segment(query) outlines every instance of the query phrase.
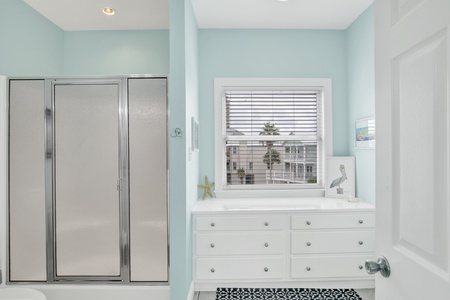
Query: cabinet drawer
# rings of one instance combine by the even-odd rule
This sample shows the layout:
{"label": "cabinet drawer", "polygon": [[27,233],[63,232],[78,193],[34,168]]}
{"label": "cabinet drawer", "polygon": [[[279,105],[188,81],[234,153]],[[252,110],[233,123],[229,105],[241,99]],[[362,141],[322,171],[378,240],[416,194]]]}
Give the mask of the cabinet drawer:
{"label": "cabinet drawer", "polygon": [[197,258],[195,263],[196,271],[196,278],[200,280],[236,280],[249,279],[253,280],[258,279],[280,279],[283,277],[284,269],[284,261],[282,257],[272,258],[254,258],[248,257],[246,258]]}
{"label": "cabinet drawer", "polygon": [[195,229],[198,230],[217,231],[226,230],[243,230],[241,231],[250,230],[280,230],[285,228],[285,218],[282,216],[272,216],[267,216],[201,216],[195,217]]}
{"label": "cabinet drawer", "polygon": [[309,278],[332,278],[355,277],[371,277],[364,269],[365,260],[371,257],[360,255],[362,256],[344,256],[334,257],[330,256],[312,257],[291,257],[291,275],[292,279]]}
{"label": "cabinet drawer", "polygon": [[291,235],[291,250],[293,254],[325,253],[365,252],[371,252],[375,251],[375,233],[372,229],[367,231],[325,231],[327,232],[309,231],[293,232]]}
{"label": "cabinet drawer", "polygon": [[196,249],[196,255],[227,255],[268,254],[283,254],[285,246],[285,235],[281,232],[266,232],[262,233],[237,233],[197,234],[195,243]]}
{"label": "cabinet drawer", "polygon": [[337,228],[341,229],[348,228],[368,228],[375,227],[375,215],[372,213],[360,213],[356,214],[312,214],[298,215],[292,216],[291,223],[291,229],[314,229]]}

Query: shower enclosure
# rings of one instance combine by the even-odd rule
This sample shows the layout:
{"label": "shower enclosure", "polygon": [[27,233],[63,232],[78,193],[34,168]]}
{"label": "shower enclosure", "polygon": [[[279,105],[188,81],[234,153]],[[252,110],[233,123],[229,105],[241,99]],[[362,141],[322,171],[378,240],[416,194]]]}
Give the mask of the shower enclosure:
{"label": "shower enclosure", "polygon": [[81,78],[9,79],[9,86],[9,269],[9,282],[40,282],[53,283],[88,282],[151,283],[163,284],[168,282],[168,180],[167,147],[167,77],[122,77],[118,78]]}

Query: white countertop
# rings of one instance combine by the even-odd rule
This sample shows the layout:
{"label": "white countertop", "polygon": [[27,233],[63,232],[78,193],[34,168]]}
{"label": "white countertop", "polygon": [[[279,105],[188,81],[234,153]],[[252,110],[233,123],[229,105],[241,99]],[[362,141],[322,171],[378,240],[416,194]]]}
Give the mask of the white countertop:
{"label": "white countertop", "polygon": [[345,199],[319,197],[315,198],[311,197],[305,197],[303,198],[217,198],[210,198],[203,200],[198,200],[192,211],[193,214],[219,213],[236,212],[256,212],[271,213],[295,211],[295,212],[304,211],[312,212],[316,211],[320,212],[325,211],[343,211],[347,210],[352,211],[372,211],[376,210],[374,205],[361,200],[357,202],[350,202]]}

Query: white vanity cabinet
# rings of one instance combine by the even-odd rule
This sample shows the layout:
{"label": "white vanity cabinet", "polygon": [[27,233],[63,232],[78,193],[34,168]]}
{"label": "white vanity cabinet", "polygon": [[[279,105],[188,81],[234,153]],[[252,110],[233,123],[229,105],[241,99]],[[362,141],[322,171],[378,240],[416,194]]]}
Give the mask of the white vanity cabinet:
{"label": "white vanity cabinet", "polygon": [[373,277],[369,277],[363,268],[365,260],[374,257],[375,241],[375,208],[366,202],[350,203],[340,199],[321,198],[289,199],[218,199],[199,201],[193,209],[193,278],[196,290],[212,290],[218,287],[343,287],[351,288],[374,287]]}
{"label": "white vanity cabinet", "polygon": [[346,278],[364,278],[369,276],[364,269],[364,261],[374,255],[375,247],[375,212],[344,212],[340,213],[330,211],[326,213],[314,212],[291,215],[290,242],[290,260],[291,279],[298,279],[319,278],[332,280]]}
{"label": "white vanity cabinet", "polygon": [[228,280],[282,279],[285,273],[284,264],[286,237],[285,229],[287,221],[283,215],[249,215],[234,214],[218,215],[194,216],[194,276],[197,280],[211,280],[215,281]]}

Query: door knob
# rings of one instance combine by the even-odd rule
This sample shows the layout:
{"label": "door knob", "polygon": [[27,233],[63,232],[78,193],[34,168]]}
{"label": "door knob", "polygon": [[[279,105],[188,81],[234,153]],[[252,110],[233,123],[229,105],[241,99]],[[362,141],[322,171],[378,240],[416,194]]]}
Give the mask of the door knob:
{"label": "door knob", "polygon": [[380,272],[381,275],[386,278],[390,276],[390,266],[387,260],[384,256],[380,256],[377,261],[377,262],[370,260],[366,260],[365,264],[365,268],[368,274],[372,275],[378,273],[376,272]]}

